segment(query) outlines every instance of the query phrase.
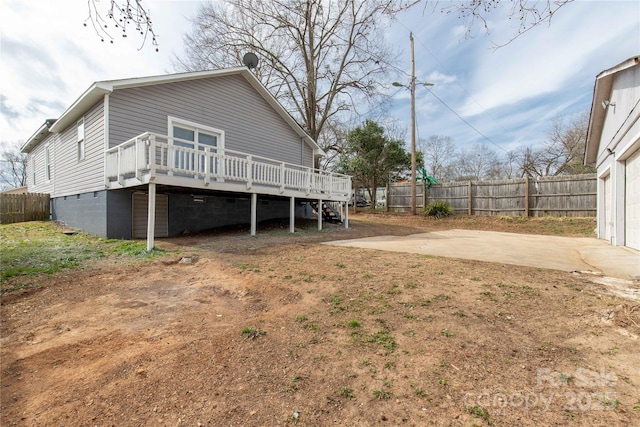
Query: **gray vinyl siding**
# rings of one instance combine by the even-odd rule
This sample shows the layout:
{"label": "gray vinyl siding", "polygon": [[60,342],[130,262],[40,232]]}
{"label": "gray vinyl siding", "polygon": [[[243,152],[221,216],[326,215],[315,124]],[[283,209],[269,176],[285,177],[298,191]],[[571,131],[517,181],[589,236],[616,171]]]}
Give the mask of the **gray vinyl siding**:
{"label": "gray vinyl siding", "polygon": [[77,149],[77,120],[58,135],[59,139],[56,144],[55,181],[56,179],[55,192],[51,197],[56,197],[102,190],[105,188],[104,181],[104,118],[103,111],[105,106],[101,100],[84,115],[85,127],[85,160],[78,160]]}
{"label": "gray vinyl siding", "polygon": [[[54,189],[54,181],[56,176],[55,163],[56,154],[55,151],[57,134],[50,134],[29,153],[27,159],[27,169],[28,173],[27,178],[28,191],[34,193],[53,193]],[[45,146],[49,145],[51,172],[51,178],[48,182],[46,179],[45,166]],[[34,173],[33,168],[35,160],[35,183],[34,180]]]}
{"label": "gray vinyl siding", "polygon": [[109,146],[113,147],[147,131],[167,135],[168,131],[168,116],[186,120],[225,131],[225,148],[245,152],[294,164],[300,164],[303,156],[305,166],[313,166],[313,155],[307,144],[302,147],[301,138],[241,75],[234,75],[116,90],[109,96]]}

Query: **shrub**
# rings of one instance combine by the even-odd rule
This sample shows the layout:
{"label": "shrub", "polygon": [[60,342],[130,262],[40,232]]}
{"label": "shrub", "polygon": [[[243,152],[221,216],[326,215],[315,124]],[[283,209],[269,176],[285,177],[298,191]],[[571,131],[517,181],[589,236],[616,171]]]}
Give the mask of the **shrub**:
{"label": "shrub", "polygon": [[441,217],[451,216],[455,213],[453,208],[448,202],[440,201],[432,203],[425,208],[424,212],[426,216],[433,216],[437,218],[443,218]]}

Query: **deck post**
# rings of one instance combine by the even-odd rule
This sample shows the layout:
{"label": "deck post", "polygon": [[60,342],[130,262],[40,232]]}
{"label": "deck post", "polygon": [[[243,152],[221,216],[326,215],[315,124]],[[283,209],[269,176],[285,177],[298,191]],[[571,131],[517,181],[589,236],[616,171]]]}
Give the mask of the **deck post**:
{"label": "deck post", "polygon": [[251,218],[250,233],[251,237],[256,235],[257,213],[257,193],[252,193],[251,196]]}
{"label": "deck post", "polygon": [[295,231],[295,197],[291,196],[293,197],[290,197],[290,218],[289,229],[290,233],[294,233]]}
{"label": "deck post", "polygon": [[344,202],[344,225],[345,229],[348,229],[349,227],[349,211],[348,202]]}
{"label": "deck post", "polygon": [[317,210],[318,220],[318,231],[320,231],[322,230],[322,226],[323,206],[323,201],[322,199],[318,199],[318,206]]}
{"label": "deck post", "polygon": [[154,247],[155,216],[156,196],[156,184],[151,181],[148,185],[148,213],[147,240],[147,251],[151,251]]}

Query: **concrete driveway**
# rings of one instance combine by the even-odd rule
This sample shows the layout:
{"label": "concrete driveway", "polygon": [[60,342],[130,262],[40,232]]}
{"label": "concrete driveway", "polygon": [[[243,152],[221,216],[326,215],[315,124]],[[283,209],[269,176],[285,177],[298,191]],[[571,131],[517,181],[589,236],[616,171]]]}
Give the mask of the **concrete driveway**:
{"label": "concrete driveway", "polygon": [[604,240],[593,238],[577,238],[485,231],[453,229],[454,230],[436,231],[405,236],[380,236],[367,238],[326,242],[327,245],[346,246],[400,252],[405,252],[483,261],[569,271],[589,271],[611,277],[629,280],[640,280],[640,253],[631,249],[612,246]]}

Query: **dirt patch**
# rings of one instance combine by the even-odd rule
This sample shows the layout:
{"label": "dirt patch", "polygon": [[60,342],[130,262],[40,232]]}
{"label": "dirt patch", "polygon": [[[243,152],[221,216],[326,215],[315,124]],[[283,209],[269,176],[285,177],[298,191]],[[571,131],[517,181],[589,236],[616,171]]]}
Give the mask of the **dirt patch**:
{"label": "dirt patch", "polygon": [[[317,242],[386,234],[407,235],[446,227],[463,228],[463,219],[440,221],[388,215],[356,215],[349,230],[329,224],[320,233],[301,228],[293,237],[276,226],[254,238],[231,232],[167,239],[159,243],[170,255],[148,263],[118,264],[107,260],[88,269],[49,276],[42,287],[13,293],[2,298],[1,425],[364,425],[580,425],[623,426],[640,424],[640,340],[640,308],[636,302],[612,294],[582,275],[542,269],[418,255],[326,246]],[[513,221],[494,219],[468,221],[472,228],[512,231]],[[568,235],[589,223],[562,224],[537,226],[551,234]],[[516,228],[520,233],[536,227],[526,220]]]}

